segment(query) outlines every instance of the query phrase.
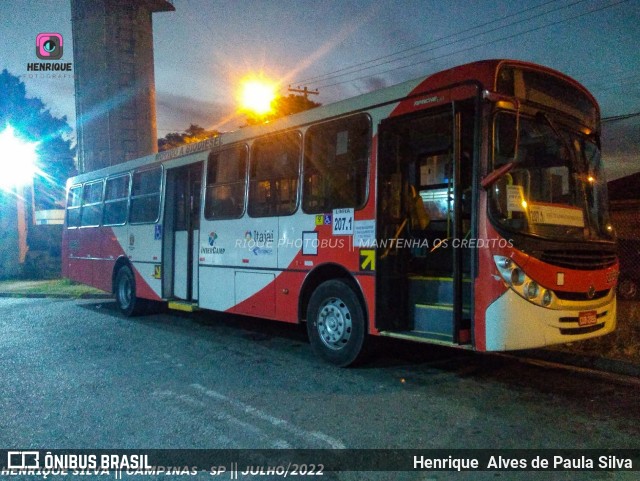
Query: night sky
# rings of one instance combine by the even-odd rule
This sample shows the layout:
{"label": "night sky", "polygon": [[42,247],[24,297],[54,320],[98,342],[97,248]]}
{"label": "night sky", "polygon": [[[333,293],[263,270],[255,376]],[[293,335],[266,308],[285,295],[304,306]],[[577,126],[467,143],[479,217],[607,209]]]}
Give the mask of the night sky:
{"label": "night sky", "polygon": [[[235,92],[240,77],[256,71],[281,82],[284,94],[289,83],[321,90],[313,99],[325,104],[471,61],[489,58],[512,58],[544,64],[570,75],[590,89],[598,100],[605,118],[640,113],[640,0],[585,0],[491,1],[395,0],[359,1],[353,0],[243,1],[174,0],[176,11],[154,14],[155,69],[158,113],[158,135],[184,130],[191,122],[209,128],[234,129],[243,121],[235,115]],[[35,36],[42,32],[58,32],[64,36],[64,60],[73,62],[69,0],[3,0],[0,4],[0,68],[22,77],[29,96],[39,96],[56,115],[66,115],[75,129],[73,78],[28,78],[26,64],[35,61]],[[640,116],[604,122],[603,144],[609,179],[640,171]]]}

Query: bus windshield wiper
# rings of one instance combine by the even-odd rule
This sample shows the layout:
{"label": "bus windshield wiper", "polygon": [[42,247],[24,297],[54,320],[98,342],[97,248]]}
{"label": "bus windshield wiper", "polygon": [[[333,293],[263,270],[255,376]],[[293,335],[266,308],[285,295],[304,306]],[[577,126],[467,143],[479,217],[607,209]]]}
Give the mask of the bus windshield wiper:
{"label": "bus windshield wiper", "polygon": [[538,111],[536,114],[536,119],[540,120],[540,119],[544,120],[547,124],[552,130],[556,136],[564,142],[566,143],[566,141],[555,124],[555,123],[549,116],[546,112]]}
{"label": "bus windshield wiper", "polygon": [[569,141],[560,131],[555,123],[551,118],[546,112],[538,111],[536,114],[536,120],[542,120],[550,127],[554,134],[567,150],[567,155],[571,161],[575,166],[576,160],[574,154],[573,149]]}

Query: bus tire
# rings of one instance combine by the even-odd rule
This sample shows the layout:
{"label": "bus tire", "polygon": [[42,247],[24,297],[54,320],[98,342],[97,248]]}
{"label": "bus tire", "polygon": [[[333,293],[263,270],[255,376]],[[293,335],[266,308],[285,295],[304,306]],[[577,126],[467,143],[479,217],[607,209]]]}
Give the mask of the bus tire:
{"label": "bus tire", "polygon": [[341,367],[345,367],[362,360],[364,356],[367,337],[366,322],[362,305],[358,297],[350,285],[341,280],[329,280],[318,286],[311,296],[307,310],[307,331],[314,352],[327,361]]}
{"label": "bus tire", "polygon": [[120,268],[117,273],[115,283],[115,287],[114,291],[119,310],[126,316],[136,316],[141,314],[146,308],[146,303],[144,299],[136,297],[136,287],[134,274],[129,266],[125,265]]}

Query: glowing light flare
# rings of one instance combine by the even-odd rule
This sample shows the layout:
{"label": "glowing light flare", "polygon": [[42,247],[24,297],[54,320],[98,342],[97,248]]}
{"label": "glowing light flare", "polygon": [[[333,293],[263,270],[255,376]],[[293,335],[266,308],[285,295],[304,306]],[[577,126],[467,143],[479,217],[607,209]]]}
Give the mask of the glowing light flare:
{"label": "glowing light flare", "polygon": [[9,190],[14,187],[22,186],[31,183],[36,172],[36,164],[38,157],[36,150],[39,142],[28,142],[23,140],[16,136],[15,131],[12,126],[8,125],[4,131],[0,133],[0,189]]}
{"label": "glowing light flare", "polygon": [[270,112],[272,108],[272,103],[276,96],[277,87],[274,83],[262,78],[251,77],[245,79],[241,82],[240,103],[242,109],[260,115],[264,115]]}

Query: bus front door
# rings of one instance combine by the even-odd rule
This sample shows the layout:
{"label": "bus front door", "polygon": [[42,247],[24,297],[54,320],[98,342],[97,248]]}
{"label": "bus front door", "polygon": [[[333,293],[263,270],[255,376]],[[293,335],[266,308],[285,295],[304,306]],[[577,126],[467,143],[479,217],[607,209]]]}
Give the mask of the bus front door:
{"label": "bus front door", "polygon": [[187,301],[198,301],[198,257],[200,213],[202,174],[202,162],[182,167],[167,170],[164,225],[163,272],[163,297],[171,299],[177,299]]}
{"label": "bus front door", "polygon": [[463,192],[471,187],[462,172],[471,169],[471,165],[463,165],[467,158],[463,129],[473,129],[473,123],[468,121],[460,111],[450,106],[436,111],[411,115],[383,122],[380,126],[379,198],[378,207],[378,262],[376,299],[377,305],[377,326],[380,330],[441,343],[466,344],[470,342],[471,296],[470,268],[472,259],[466,249],[461,249],[461,241],[470,234],[470,213],[463,208]]}

